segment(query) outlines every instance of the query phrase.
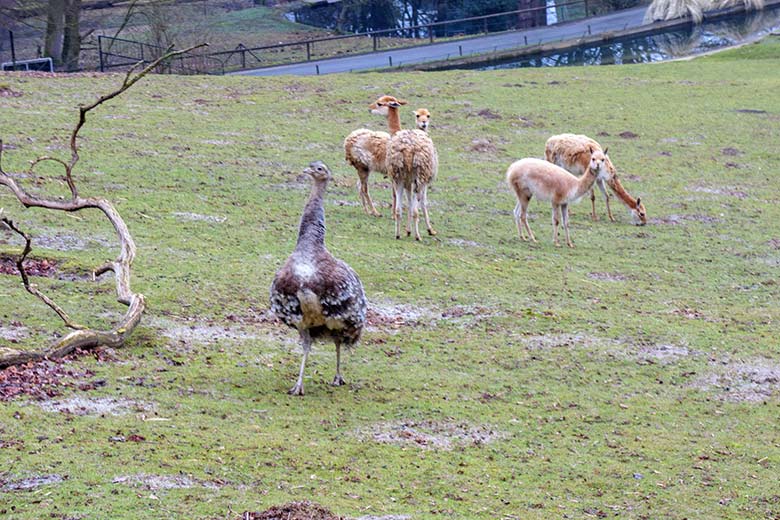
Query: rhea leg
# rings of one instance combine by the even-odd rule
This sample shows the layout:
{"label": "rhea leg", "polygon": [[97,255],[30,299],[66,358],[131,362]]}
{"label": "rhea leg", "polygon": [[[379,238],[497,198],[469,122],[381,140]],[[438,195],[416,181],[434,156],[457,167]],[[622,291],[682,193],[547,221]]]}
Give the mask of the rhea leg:
{"label": "rhea leg", "polygon": [[425,219],[427,229],[429,235],[434,236],[438,233],[433,229],[429,216],[428,209],[427,190],[427,186],[424,186],[422,192],[422,198],[421,202],[423,214]]}
{"label": "rhea leg", "polygon": [[606,189],[604,181],[605,180],[599,179],[596,182],[596,184],[604,196],[605,200],[605,204],[607,209],[608,217],[611,222],[615,222],[615,219],[612,214],[610,206],[610,197],[609,193]]}
{"label": "rhea leg", "polygon": [[331,384],[334,386],[341,386],[346,384],[341,374],[340,366],[341,350],[341,341],[337,339],[333,341],[335,341],[336,351],[336,373],[334,378]]}
{"label": "rhea leg", "polygon": [[299,375],[296,383],[293,388],[290,389],[288,393],[291,395],[297,395],[301,396],[304,395],[303,379],[306,362],[311,349],[312,340],[308,330],[301,330],[300,332],[303,354]]}
{"label": "rhea leg", "polygon": [[574,246],[570,238],[569,229],[569,223],[568,204],[562,204],[561,207],[561,213],[563,225],[565,232],[566,242],[569,247],[573,248]]}

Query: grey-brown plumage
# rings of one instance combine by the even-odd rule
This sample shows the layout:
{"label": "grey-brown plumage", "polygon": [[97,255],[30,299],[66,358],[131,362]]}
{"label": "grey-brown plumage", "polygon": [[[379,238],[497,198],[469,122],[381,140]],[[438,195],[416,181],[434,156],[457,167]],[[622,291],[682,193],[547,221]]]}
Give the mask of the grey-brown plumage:
{"label": "grey-brown plumage", "polygon": [[338,386],[345,384],[340,372],[340,360],[341,346],[352,347],[359,339],[366,321],[366,302],[363,287],[356,273],[344,262],[333,257],[324,245],[325,231],[325,219],[323,205],[323,196],[332,173],[322,161],[316,161],[303,171],[314,180],[311,194],[302,214],[296,248],[275,276],[270,291],[271,311],[287,325],[298,330],[303,348],[303,357],[297,382],[289,393],[295,395],[303,395],[303,374],[313,339],[330,337],[335,343],[337,356],[335,377],[332,384]]}

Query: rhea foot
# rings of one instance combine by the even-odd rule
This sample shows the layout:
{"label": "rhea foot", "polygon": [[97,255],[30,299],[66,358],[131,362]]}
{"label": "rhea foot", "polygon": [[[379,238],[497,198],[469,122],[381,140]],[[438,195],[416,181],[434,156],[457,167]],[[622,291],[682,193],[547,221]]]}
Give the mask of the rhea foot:
{"label": "rhea foot", "polygon": [[303,382],[299,381],[288,392],[289,395],[302,396],[304,395]]}
{"label": "rhea foot", "polygon": [[346,383],[341,375],[337,373],[334,378],[331,384],[333,386],[342,386],[346,384]]}

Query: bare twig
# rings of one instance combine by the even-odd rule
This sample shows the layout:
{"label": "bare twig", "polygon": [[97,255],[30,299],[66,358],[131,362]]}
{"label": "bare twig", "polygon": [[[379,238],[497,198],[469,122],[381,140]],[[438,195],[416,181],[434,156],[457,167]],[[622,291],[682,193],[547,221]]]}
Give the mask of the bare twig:
{"label": "bare twig", "polygon": [[63,166],[71,195],[70,199],[42,197],[31,194],[22,188],[15,178],[20,176],[6,173],[2,167],[3,144],[0,139],[0,185],[8,188],[25,208],[36,207],[67,212],[74,212],[89,208],[99,209],[113,225],[120,244],[120,254],[115,260],[107,262],[93,271],[93,278],[110,271],[115,274],[117,301],[129,307],[124,316],[112,330],[104,331],[90,329],[73,322],[65,311],[30,282],[23,264],[31,249],[31,239],[9,219],[4,217],[0,221],[25,240],[25,248],[17,263],[23,283],[28,292],[36,296],[59,315],[67,327],[74,329],[58,341],[48,350],[41,352],[23,352],[0,348],[0,368],[33,360],[48,358],[60,358],[75,350],[100,346],[120,347],[139,323],[146,305],[144,295],[132,291],[130,282],[131,268],[136,252],[136,246],[126,224],[112,203],[101,197],[81,197],[74,182],[72,173],[79,160],[77,137],[86,120],[86,114],[103,103],[123,93],[164,61],[203,46],[197,45],[181,51],[170,50],[133,76],[140,64],[129,71],[119,88],[89,104],[79,107],[79,118],[70,138],[71,157],[69,163],[46,155],[31,162],[30,173],[42,161],[53,161]]}

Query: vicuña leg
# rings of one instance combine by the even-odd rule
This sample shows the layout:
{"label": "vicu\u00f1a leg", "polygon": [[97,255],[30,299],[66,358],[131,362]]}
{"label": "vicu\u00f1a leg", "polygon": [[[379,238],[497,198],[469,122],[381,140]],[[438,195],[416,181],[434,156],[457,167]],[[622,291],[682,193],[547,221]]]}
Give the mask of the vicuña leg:
{"label": "vicu\u00f1a leg", "polygon": [[400,181],[393,180],[393,184],[395,205],[395,219],[396,239],[400,239],[401,228],[402,208],[402,204],[403,186]]}
{"label": "vicu\u00f1a leg", "polygon": [[573,249],[574,246],[570,238],[569,229],[569,223],[568,204],[562,204],[561,207],[561,214],[567,245]]}
{"label": "vicu\u00f1a leg", "polygon": [[407,216],[406,233],[406,237],[411,236],[411,229],[413,214],[414,205],[413,200],[413,195],[411,190],[406,190],[407,202]]}
{"label": "vicu\u00f1a leg", "polygon": [[591,215],[593,221],[598,221],[598,217],[596,213],[595,204],[595,193],[593,188],[591,188],[590,193],[590,198],[592,206],[592,210]]}
{"label": "vicu\u00f1a leg", "polygon": [[559,213],[558,206],[554,205],[552,207],[552,213],[553,235],[553,241],[555,246],[560,247],[558,239],[559,234],[558,229],[560,219],[559,218]]}
{"label": "vicu\u00f1a leg", "polygon": [[520,203],[521,207],[521,221],[525,229],[528,233],[529,237],[532,242],[536,242],[535,237],[528,223],[528,208],[530,201],[530,197],[521,199]]}
{"label": "vicu\u00f1a leg", "polygon": [[423,186],[421,203],[422,209],[426,224],[429,235],[434,236],[438,233],[433,229],[429,216],[428,209],[427,190],[427,186]]}
{"label": "vicu\u00f1a leg", "polygon": [[597,179],[596,183],[598,187],[604,196],[605,200],[605,204],[607,209],[608,217],[611,222],[615,222],[615,219],[612,214],[610,206],[610,195],[605,186],[604,180],[600,179]]}
{"label": "vicu\u00f1a leg", "polygon": [[414,223],[414,228],[415,240],[420,241],[421,237],[419,231],[419,213],[420,193],[416,192],[411,194],[410,213]]}

